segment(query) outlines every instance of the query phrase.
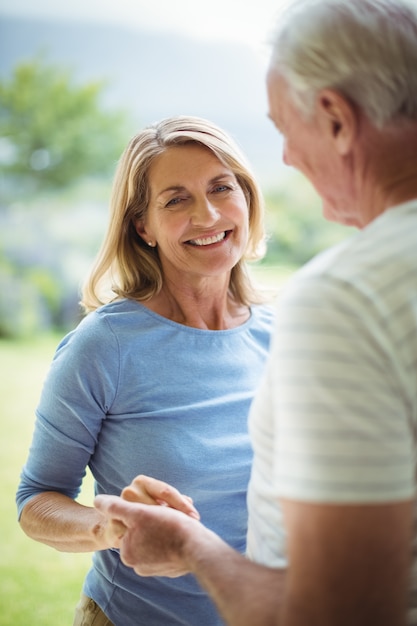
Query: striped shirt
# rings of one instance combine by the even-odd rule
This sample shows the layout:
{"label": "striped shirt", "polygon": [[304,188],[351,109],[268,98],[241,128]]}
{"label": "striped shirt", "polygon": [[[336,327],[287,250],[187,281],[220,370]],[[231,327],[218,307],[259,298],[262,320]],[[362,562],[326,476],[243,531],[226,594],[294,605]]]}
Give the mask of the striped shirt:
{"label": "striped shirt", "polygon": [[[269,566],[285,566],[285,531],[277,499],[281,497],[304,501],[338,503],[363,503],[393,502],[416,497],[417,345],[417,201],[412,201],[386,211],[353,237],[315,258],[292,278],[279,301],[275,334],[266,374],[252,407],[250,425],[255,455],[248,497],[249,511],[248,556]],[[417,623],[417,611],[409,623]]]}

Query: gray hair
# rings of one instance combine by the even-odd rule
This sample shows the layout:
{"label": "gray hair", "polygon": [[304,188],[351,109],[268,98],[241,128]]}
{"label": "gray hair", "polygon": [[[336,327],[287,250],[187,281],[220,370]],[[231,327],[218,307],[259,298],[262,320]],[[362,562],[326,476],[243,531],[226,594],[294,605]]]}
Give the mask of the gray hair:
{"label": "gray hair", "polygon": [[391,121],[399,119],[417,119],[417,9],[416,0],[296,0],[287,6],[279,18],[276,31],[272,39],[272,52],[270,68],[282,75],[288,84],[296,106],[307,117],[311,115],[318,92],[325,88],[335,89],[360,107],[376,126],[381,127]]}

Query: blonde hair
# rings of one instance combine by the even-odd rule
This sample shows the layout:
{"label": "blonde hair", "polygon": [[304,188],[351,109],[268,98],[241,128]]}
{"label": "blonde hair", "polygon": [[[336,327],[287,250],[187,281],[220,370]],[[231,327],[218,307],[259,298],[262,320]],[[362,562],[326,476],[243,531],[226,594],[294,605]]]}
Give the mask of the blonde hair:
{"label": "blonde hair", "polygon": [[262,194],[245,158],[236,144],[224,131],[209,121],[196,117],[179,116],[165,119],[144,129],[132,138],[121,157],[114,178],[110,207],[110,219],[106,235],[91,271],[83,287],[81,305],[87,313],[117,298],[121,297],[145,301],[160,291],[163,283],[163,274],[157,248],[150,248],[137,233],[133,223],[145,217],[149,200],[149,190],[148,171],[154,159],[169,147],[193,143],[199,144],[211,150],[216,157],[233,172],[246,197],[249,214],[249,235],[244,257],[232,268],[229,287],[230,294],[239,303],[247,305],[261,300],[247,273],[245,261],[260,259],[265,252],[264,211]]}

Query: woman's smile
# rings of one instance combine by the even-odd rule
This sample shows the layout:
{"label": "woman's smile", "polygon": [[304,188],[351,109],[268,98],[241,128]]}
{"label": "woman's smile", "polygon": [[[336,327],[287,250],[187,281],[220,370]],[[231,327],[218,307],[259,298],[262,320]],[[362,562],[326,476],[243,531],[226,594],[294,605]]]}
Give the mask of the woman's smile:
{"label": "woman's smile", "polygon": [[214,235],[201,237],[189,240],[185,242],[188,245],[199,247],[204,247],[211,246],[215,244],[219,243],[227,239],[232,231],[228,230],[229,231],[223,231],[219,233]]}

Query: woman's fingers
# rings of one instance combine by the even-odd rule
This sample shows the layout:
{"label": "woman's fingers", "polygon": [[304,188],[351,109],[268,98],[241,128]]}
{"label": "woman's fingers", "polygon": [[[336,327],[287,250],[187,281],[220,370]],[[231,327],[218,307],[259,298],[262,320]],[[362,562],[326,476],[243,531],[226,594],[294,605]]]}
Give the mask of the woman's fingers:
{"label": "woman's fingers", "polygon": [[147,504],[157,504],[163,506],[168,506],[183,512],[197,519],[201,518],[196,510],[190,497],[182,494],[174,487],[163,481],[144,475],[139,475],[133,480],[131,484],[123,489],[121,496],[124,499],[131,502],[137,502]]}

